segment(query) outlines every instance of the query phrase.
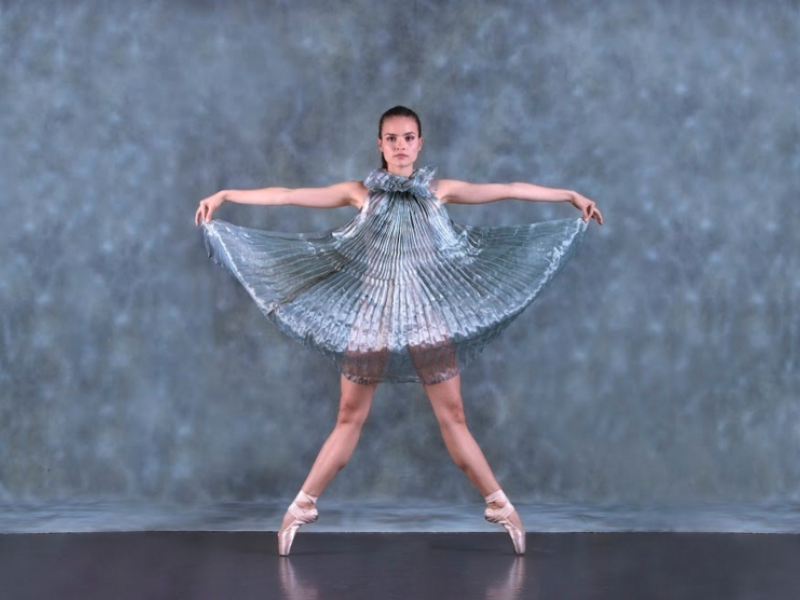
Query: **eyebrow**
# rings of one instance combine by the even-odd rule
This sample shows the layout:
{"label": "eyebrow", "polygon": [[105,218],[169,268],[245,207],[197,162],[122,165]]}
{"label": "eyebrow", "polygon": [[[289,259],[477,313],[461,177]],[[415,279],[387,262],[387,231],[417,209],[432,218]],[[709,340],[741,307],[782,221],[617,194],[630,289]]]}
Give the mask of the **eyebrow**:
{"label": "eyebrow", "polygon": [[[417,135],[416,132],[410,131],[401,135]],[[384,136],[389,135],[399,135],[393,132],[386,132],[385,131]]]}

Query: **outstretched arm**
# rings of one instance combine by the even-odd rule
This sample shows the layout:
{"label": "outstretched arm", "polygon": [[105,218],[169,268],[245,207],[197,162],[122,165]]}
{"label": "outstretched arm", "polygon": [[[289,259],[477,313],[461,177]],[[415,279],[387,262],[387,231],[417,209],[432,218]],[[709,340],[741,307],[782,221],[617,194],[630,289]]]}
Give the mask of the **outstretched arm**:
{"label": "outstretched arm", "polygon": [[252,204],[272,206],[285,205],[293,205],[317,208],[334,208],[352,205],[359,209],[367,191],[362,182],[356,181],[347,181],[326,187],[310,188],[296,188],[272,187],[250,190],[223,190],[200,201],[196,214],[196,226],[201,221],[209,221],[213,212],[223,203],[227,201],[245,204]]}
{"label": "outstretched arm", "polygon": [[467,204],[476,204],[493,202],[506,199],[515,199],[552,202],[571,201],[576,193],[562,189],[542,187],[534,184],[518,182],[512,183],[498,183],[476,184],[462,181],[447,179],[439,180],[438,195],[442,203]]}
{"label": "outstretched arm", "polygon": [[557,202],[569,202],[581,211],[585,221],[593,217],[602,225],[602,217],[594,202],[574,191],[562,189],[545,187],[529,183],[519,182],[501,184],[497,183],[476,184],[452,179],[442,179],[438,181],[437,195],[442,203],[465,204],[477,204],[493,202],[506,199],[518,199],[532,201]]}
{"label": "outstretched arm", "polygon": [[347,181],[328,186],[315,188],[297,188],[271,187],[253,190],[227,190],[223,192],[223,200],[246,204],[254,204],[274,206],[281,205],[293,205],[317,208],[336,208],[360,203],[362,199],[357,192],[364,188],[358,181]]}

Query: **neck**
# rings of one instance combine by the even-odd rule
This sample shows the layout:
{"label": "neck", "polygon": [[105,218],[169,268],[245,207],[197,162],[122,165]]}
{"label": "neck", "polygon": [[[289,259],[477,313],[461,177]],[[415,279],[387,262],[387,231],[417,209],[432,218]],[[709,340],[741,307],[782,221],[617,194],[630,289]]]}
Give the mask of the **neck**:
{"label": "neck", "polygon": [[413,171],[413,165],[414,164],[400,167],[393,165],[389,164],[386,168],[387,172],[398,176],[409,177],[412,175]]}

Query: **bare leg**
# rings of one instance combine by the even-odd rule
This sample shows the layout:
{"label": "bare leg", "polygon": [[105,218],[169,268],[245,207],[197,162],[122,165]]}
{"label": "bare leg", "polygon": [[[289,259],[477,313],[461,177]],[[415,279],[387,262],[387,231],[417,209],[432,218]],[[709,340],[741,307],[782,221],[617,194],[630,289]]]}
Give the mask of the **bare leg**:
{"label": "bare leg", "polygon": [[[463,470],[480,492],[484,496],[501,489],[484,455],[467,426],[460,389],[460,374],[443,382],[424,386],[440,426],[445,444],[456,465]],[[508,517],[514,524],[522,528],[521,520],[516,510]],[[500,509],[505,503],[491,502],[489,506]]]}
{"label": "bare leg", "polygon": [[[371,405],[372,398],[377,385],[360,385],[341,376],[341,395],[340,406],[337,422],[332,432],[324,443],[301,489],[312,496],[318,496],[336,475],[349,461],[356,447],[363,425],[367,418]],[[287,511],[281,526],[281,531],[293,521],[292,514]],[[300,501],[296,503],[302,508],[310,507],[311,503]]]}

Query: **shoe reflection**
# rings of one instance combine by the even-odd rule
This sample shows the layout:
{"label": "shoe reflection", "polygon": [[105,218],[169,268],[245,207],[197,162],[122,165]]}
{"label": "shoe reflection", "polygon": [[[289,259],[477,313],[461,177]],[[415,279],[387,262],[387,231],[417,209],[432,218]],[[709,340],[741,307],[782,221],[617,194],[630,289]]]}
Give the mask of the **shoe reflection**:
{"label": "shoe reflection", "polygon": [[280,583],[284,596],[287,600],[316,600],[319,596],[319,591],[315,585],[308,581],[304,581],[298,577],[291,563],[291,558],[288,556],[279,559],[279,577]]}
{"label": "shoe reflection", "polygon": [[[487,588],[485,594],[485,600],[517,600],[523,598],[523,591],[525,591],[525,570],[526,562],[524,556],[517,556],[510,560],[509,566],[504,579],[495,583]],[[539,597],[538,593],[531,594],[531,590],[527,590],[525,596],[526,600],[535,600]]]}
{"label": "shoe reflection", "polygon": [[[524,556],[515,556],[509,560],[508,567],[504,575],[489,584],[485,590],[484,595],[485,600],[535,600],[540,597],[537,590],[526,589],[526,573],[526,561]],[[300,577],[292,565],[291,556],[281,558],[278,562],[280,584],[284,595],[283,597],[288,600],[317,600],[320,594],[317,585],[309,579]]]}

